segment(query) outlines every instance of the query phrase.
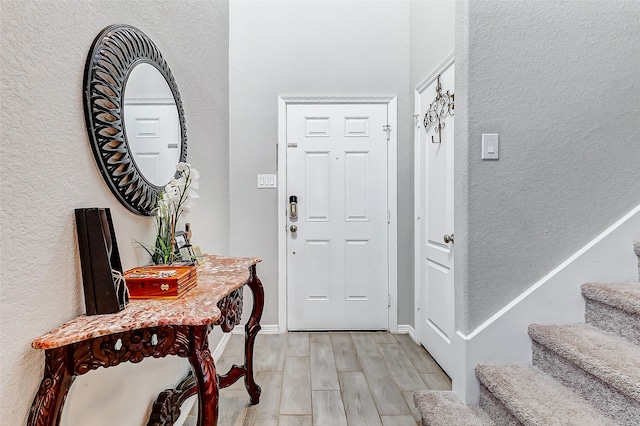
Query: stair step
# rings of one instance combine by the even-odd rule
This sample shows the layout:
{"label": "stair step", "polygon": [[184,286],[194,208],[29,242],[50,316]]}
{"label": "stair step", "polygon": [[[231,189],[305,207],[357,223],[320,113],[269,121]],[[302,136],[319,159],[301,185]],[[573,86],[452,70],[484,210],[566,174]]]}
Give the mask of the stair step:
{"label": "stair step", "polygon": [[453,391],[416,391],[414,394],[414,403],[421,415],[423,420],[422,422],[423,426],[449,426],[454,425],[477,426],[494,426],[495,424],[488,416],[485,412],[476,407],[465,405]]}
{"label": "stair step", "polygon": [[582,285],[582,293],[586,301],[586,307],[585,316],[586,322],[604,330],[618,334],[640,346],[640,284],[618,284],[588,283]]}
{"label": "stair step", "polygon": [[533,366],[519,366],[515,365],[501,366],[477,365],[476,374],[481,384],[480,405],[497,424],[504,425],[551,426],[558,425],[603,426],[616,424],[613,419],[601,412],[571,390]]}
{"label": "stair step", "polygon": [[586,283],[581,286],[583,295],[585,298],[599,302],[635,315],[640,315],[640,284],[634,283]]}
{"label": "stair step", "polygon": [[640,421],[640,347],[619,336],[605,332],[595,327],[583,324],[553,325],[531,324],[528,330],[533,342],[533,364],[565,385],[572,388],[599,409],[613,416],[619,423],[627,425],[638,425]]}

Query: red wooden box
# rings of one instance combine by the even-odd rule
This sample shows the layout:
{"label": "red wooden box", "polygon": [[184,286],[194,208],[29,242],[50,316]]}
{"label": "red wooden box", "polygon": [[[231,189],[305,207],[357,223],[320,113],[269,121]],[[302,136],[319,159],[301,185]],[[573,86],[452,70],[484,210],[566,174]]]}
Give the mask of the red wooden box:
{"label": "red wooden box", "polygon": [[197,268],[194,266],[150,266],[131,269],[125,272],[125,279],[131,299],[177,299],[197,284]]}

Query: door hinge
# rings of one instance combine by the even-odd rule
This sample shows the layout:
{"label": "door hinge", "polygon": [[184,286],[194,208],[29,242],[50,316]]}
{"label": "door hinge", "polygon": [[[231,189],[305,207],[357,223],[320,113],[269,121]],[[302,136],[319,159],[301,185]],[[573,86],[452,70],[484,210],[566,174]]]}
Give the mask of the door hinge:
{"label": "door hinge", "polygon": [[387,210],[387,222],[389,225],[390,221],[390,210]]}
{"label": "door hinge", "polygon": [[391,296],[392,295],[388,294],[388,306],[390,309],[391,305]]}

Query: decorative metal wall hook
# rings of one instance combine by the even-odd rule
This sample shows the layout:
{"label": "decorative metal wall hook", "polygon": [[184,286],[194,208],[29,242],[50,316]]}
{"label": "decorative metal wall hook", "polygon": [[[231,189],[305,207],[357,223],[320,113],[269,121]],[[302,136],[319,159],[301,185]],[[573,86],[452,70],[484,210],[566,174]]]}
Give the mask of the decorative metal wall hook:
{"label": "decorative metal wall hook", "polygon": [[441,132],[445,127],[444,119],[448,116],[454,116],[454,93],[450,94],[447,90],[443,95],[440,79],[441,75],[438,74],[436,88],[436,96],[434,100],[430,105],[429,109],[425,114],[423,122],[427,134],[432,126],[436,133],[438,133],[438,141],[435,141],[434,136],[431,137],[433,143],[442,143]]}

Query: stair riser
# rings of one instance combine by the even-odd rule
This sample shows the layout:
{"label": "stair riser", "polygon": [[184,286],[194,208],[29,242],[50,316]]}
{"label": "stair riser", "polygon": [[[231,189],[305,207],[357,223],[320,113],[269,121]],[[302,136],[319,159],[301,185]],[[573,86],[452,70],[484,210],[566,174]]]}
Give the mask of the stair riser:
{"label": "stair riser", "polygon": [[585,319],[587,323],[603,330],[617,334],[627,339],[635,344],[640,345],[640,317],[621,310],[606,304],[601,303],[597,301],[586,299]]}
{"label": "stair riser", "polygon": [[486,387],[481,384],[480,389],[480,398],[479,405],[488,415],[492,419],[496,425],[505,426],[523,426],[523,424],[514,417],[511,413]]}
{"label": "stair riser", "polygon": [[618,424],[628,426],[637,426],[640,415],[640,403],[628,397],[589,373],[535,341],[532,345],[533,353],[533,364],[566,386],[570,387],[578,394],[602,411],[612,416]]}

